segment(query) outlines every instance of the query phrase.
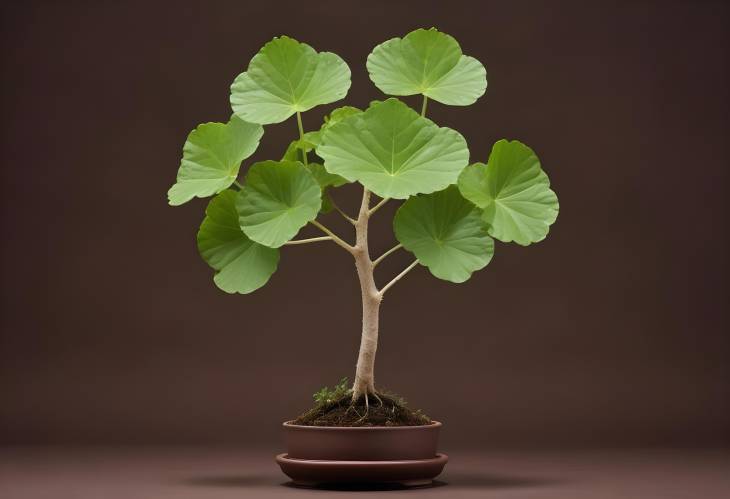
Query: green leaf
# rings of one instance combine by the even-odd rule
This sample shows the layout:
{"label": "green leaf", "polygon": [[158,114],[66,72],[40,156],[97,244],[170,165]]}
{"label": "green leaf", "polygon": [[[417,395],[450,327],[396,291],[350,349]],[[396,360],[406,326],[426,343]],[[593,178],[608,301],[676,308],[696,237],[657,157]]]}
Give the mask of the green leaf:
{"label": "green leaf", "polygon": [[439,80],[431,85],[424,93],[427,97],[444,104],[458,106],[466,106],[472,104],[485,93],[487,84],[485,67],[476,59],[469,56],[462,55],[456,66]]}
{"label": "green leaf", "polygon": [[421,94],[444,104],[463,106],[472,104],[484,94],[487,85],[485,68],[480,62],[472,57],[463,55],[458,43],[453,37],[432,28],[428,30],[418,29],[408,34],[403,38],[394,38],[377,46],[367,58],[367,68],[371,79],[378,88],[386,94],[403,96]]}
{"label": "green leaf", "polygon": [[306,111],[318,105],[334,102],[343,98],[350,87],[350,70],[346,63],[337,55],[327,52],[318,53],[310,46],[283,35],[276,38],[266,44],[251,61],[246,72],[239,75],[232,84],[230,101],[235,114],[245,120],[256,123],[265,124],[282,122],[297,112]]}
{"label": "green leaf", "polygon": [[348,117],[353,115],[362,113],[362,111],[358,108],[350,106],[342,106],[342,107],[334,109],[329,115],[324,117],[324,124],[321,126],[320,131],[324,131],[324,130]]}
{"label": "green leaf", "polygon": [[330,213],[334,208],[334,204],[329,192],[330,188],[337,188],[349,182],[347,180],[337,175],[328,173],[322,164],[316,163],[309,163],[306,167],[317,181],[321,188],[322,204],[320,209],[320,213],[325,214]]}
{"label": "green leaf", "polygon": [[346,179],[336,174],[329,173],[324,167],[324,166],[318,163],[308,163],[307,168],[312,174],[322,189],[329,187],[339,187],[349,182]]}
{"label": "green leaf", "polygon": [[[314,131],[306,132],[301,139],[293,140],[288,147],[282,159],[292,161],[303,160],[302,156],[304,152],[308,153],[312,151],[321,144],[321,138],[323,131],[345,118],[354,114],[363,113],[360,109],[350,106],[344,106],[335,109],[328,115],[324,117],[324,122],[318,131]],[[347,182],[344,178],[339,186]]]}
{"label": "green leaf", "polygon": [[530,148],[518,141],[508,141],[503,139],[495,143],[487,164],[477,163],[466,168],[459,178],[458,186],[463,196],[483,210],[483,218],[489,225],[489,234],[503,242],[514,242],[525,246],[542,240],[547,236],[550,225],[555,222],[559,208],[557,196],[551,189],[548,177],[541,168],[538,158]]}
{"label": "green leaf", "polygon": [[240,229],[235,204],[238,193],[232,190],[224,190],[210,201],[206,210],[206,216],[197,235],[197,243],[199,251],[204,260],[216,271],[214,282],[219,288],[228,293],[238,293],[247,294],[263,286],[277,268],[279,257],[279,250],[260,245],[250,240]]}
{"label": "green leaf", "polygon": [[334,209],[334,203],[330,195],[329,189],[324,188],[326,189],[322,189],[322,205],[319,213],[326,214],[332,212]]}
{"label": "green leaf", "polygon": [[290,143],[281,159],[283,161],[298,161],[302,159],[300,150],[301,144],[299,140],[295,140]]}
{"label": "green leaf", "polygon": [[380,197],[404,199],[414,194],[438,191],[455,182],[460,172],[468,163],[469,153],[466,142],[458,132],[445,127],[439,127],[430,120],[422,117],[398,99],[391,98],[383,102],[373,102],[366,111],[348,117],[325,130],[317,154],[324,159],[325,168],[331,173],[339,175],[350,181],[358,181]]}
{"label": "green leaf", "polygon": [[283,161],[263,161],[255,164],[249,169],[244,187],[240,192],[236,206],[239,214],[239,224],[246,235],[251,239],[266,246],[277,248],[293,238],[303,226],[316,217],[321,207],[321,189],[313,175],[299,162]]}
{"label": "green leaf", "polygon": [[315,149],[315,148],[321,141],[321,136],[320,132],[317,131],[313,132],[309,132],[305,133],[302,139],[298,139],[291,142],[281,160],[294,161],[299,161],[303,160],[302,154],[304,151],[309,152]]}
{"label": "green leaf", "polygon": [[264,129],[259,125],[246,122],[234,116],[228,123],[209,123],[201,124],[189,134],[183,149],[183,156],[176,183],[168,192],[169,205],[180,205],[195,197],[208,197],[229,187],[238,176],[241,162],[255,152]]}
{"label": "green leaf", "polygon": [[421,264],[427,266],[433,275],[441,279],[457,283],[465,282],[473,272],[486,266],[492,258],[494,250],[494,241],[488,236],[486,223],[481,219],[479,210],[472,204],[463,198],[456,187],[452,185],[444,190],[430,194],[416,196],[406,201],[398,210],[394,219],[394,229],[396,237],[406,250],[413,252]]}
{"label": "green leaf", "polygon": [[320,213],[325,214],[329,213],[334,209],[334,205],[329,193],[329,189],[339,187],[349,182],[342,177],[327,172],[323,165],[316,163],[309,163],[306,167],[317,181],[320,186],[322,193],[322,205],[320,209]]}

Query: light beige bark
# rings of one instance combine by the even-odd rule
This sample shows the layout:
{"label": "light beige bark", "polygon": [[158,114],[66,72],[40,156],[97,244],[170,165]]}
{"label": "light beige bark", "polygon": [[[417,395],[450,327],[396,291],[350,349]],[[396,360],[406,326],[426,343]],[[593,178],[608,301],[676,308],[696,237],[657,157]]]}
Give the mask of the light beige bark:
{"label": "light beige bark", "polygon": [[[328,235],[330,239],[353,255],[360,283],[362,299],[362,327],[361,340],[354,383],[352,389],[352,398],[354,402],[361,397],[370,395],[377,397],[375,389],[374,372],[374,366],[377,349],[379,324],[379,311],[382,298],[387,290],[417,265],[415,261],[380,290],[376,286],[374,278],[374,267],[384,258],[401,247],[400,243],[373,262],[370,257],[368,242],[368,227],[370,216],[386,203],[388,199],[383,199],[371,209],[369,206],[371,194],[368,190],[364,189],[362,201],[357,219],[351,219],[339,209],[338,211],[355,226],[356,240],[353,247],[315,220],[310,222]],[[306,241],[321,240],[326,238],[314,238]]]}
{"label": "light beige bark", "polygon": [[356,234],[356,242],[353,253],[360,284],[362,297],[362,327],[361,340],[353,389],[353,401],[364,395],[375,394],[374,373],[374,365],[378,339],[379,311],[382,296],[375,283],[373,270],[374,266],[369,254],[368,237],[368,226],[370,214],[369,206],[370,198],[370,192],[365,189],[358,217],[355,224]]}

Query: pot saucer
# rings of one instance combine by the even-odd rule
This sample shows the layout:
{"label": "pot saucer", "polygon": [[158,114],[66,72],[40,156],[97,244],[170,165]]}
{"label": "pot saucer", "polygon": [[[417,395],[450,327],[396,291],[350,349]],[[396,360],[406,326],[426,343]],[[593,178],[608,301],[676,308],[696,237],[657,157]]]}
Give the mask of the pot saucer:
{"label": "pot saucer", "polygon": [[405,486],[419,486],[430,485],[433,479],[441,473],[448,460],[448,456],[444,454],[437,454],[434,458],[417,460],[371,461],[354,461],[310,460],[290,458],[284,453],[276,456],[276,460],[284,473],[291,478],[295,485],[310,486],[326,484],[358,483],[367,484],[393,484]]}

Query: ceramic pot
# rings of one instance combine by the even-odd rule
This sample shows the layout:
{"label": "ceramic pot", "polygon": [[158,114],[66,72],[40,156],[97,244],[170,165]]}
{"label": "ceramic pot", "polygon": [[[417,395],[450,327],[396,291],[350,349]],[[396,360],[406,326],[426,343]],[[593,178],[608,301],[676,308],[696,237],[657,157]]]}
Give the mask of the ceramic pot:
{"label": "ceramic pot", "polygon": [[433,421],[430,425],[381,427],[337,427],[303,426],[285,422],[283,427],[287,453],[277,456],[277,461],[282,469],[297,485],[312,485],[334,483],[395,483],[408,486],[429,484],[443,469],[448,459],[446,455],[437,453],[438,438],[442,423]]}

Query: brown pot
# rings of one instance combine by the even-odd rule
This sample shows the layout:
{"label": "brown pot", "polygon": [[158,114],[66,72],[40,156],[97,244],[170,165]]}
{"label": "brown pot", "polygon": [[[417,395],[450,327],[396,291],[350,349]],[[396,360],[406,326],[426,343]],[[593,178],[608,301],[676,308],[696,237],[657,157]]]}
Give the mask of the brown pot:
{"label": "brown pot", "polygon": [[287,453],[277,456],[277,461],[284,472],[297,483],[309,485],[333,482],[386,482],[407,485],[423,485],[431,482],[442,470],[448,459],[446,455],[437,453],[438,432],[442,426],[440,422],[419,426],[371,427],[337,427],[303,426],[285,422],[283,427]]}

